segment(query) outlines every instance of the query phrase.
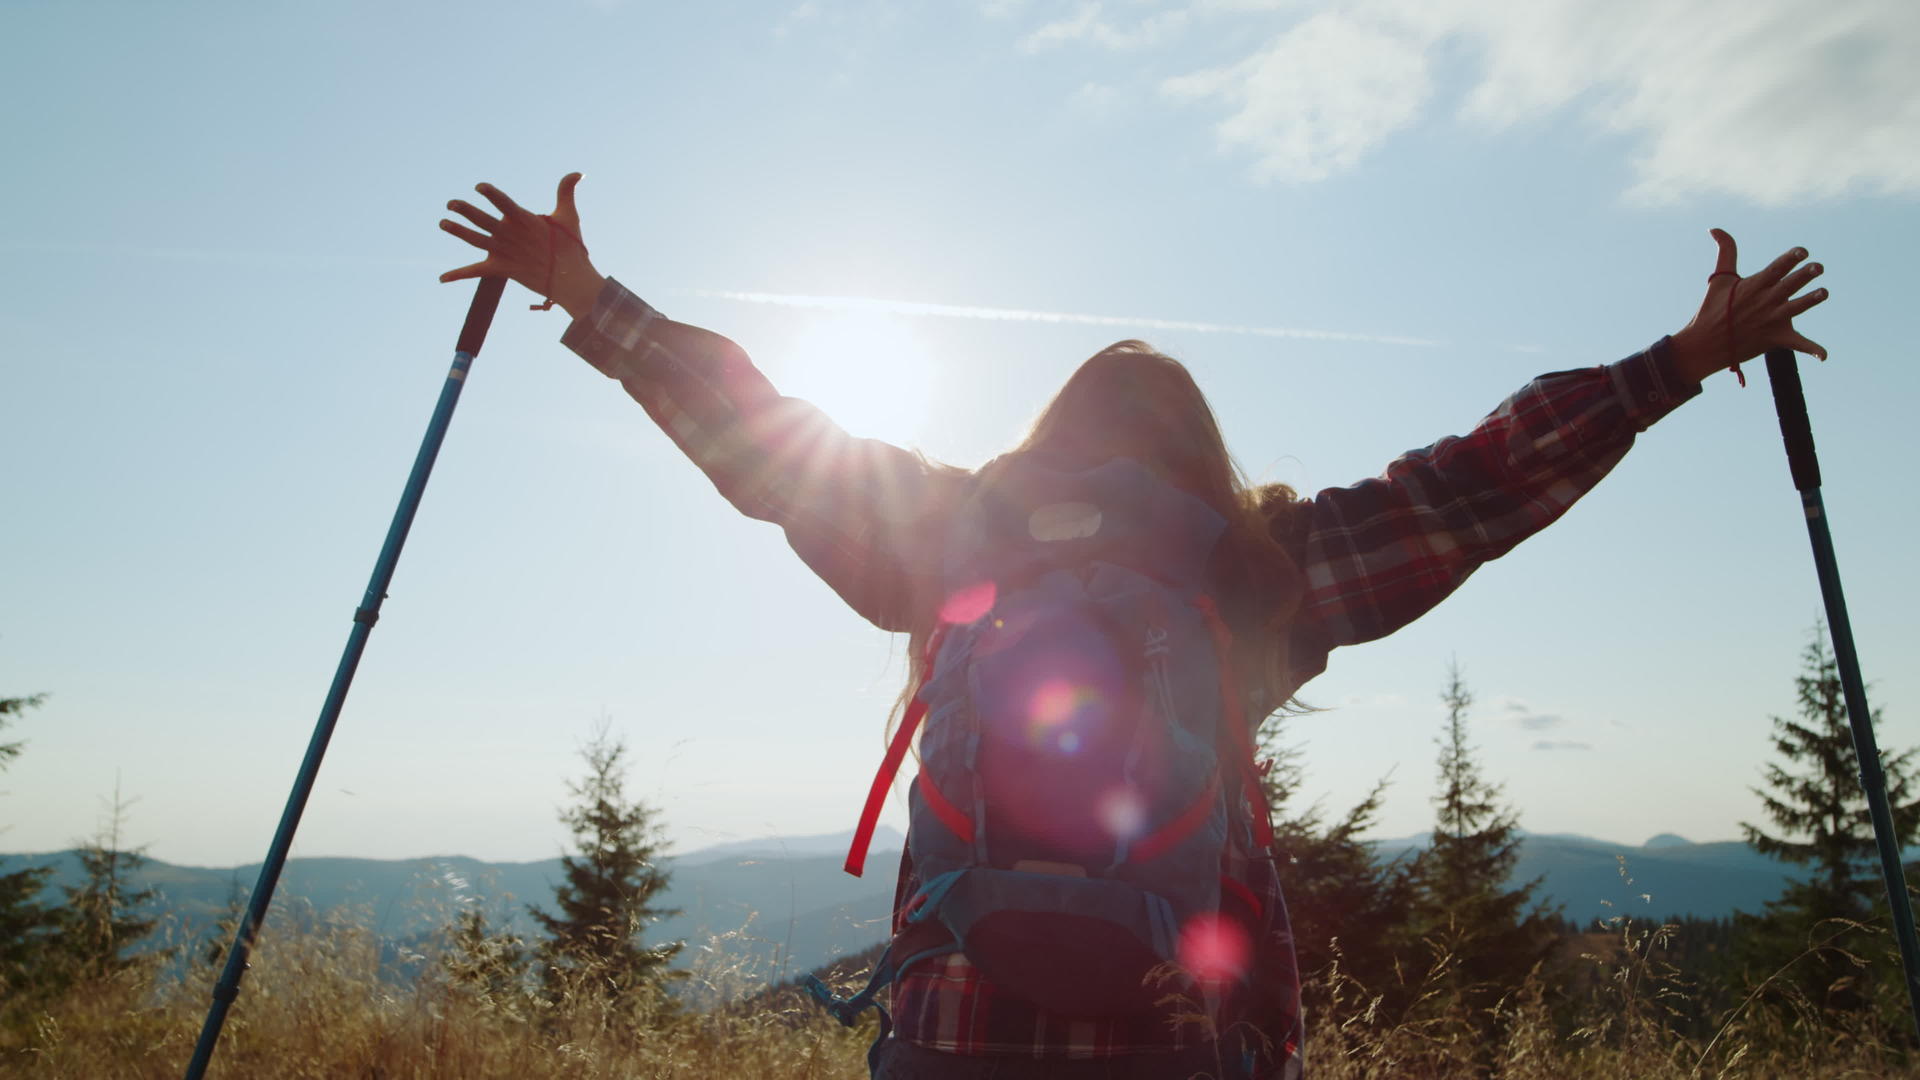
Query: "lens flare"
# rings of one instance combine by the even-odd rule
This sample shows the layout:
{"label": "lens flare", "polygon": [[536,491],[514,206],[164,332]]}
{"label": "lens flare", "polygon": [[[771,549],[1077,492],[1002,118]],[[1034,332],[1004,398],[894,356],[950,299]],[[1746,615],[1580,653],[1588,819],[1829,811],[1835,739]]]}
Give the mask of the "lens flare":
{"label": "lens flare", "polygon": [[1205,980],[1228,980],[1240,978],[1248,969],[1251,943],[1246,931],[1236,921],[1212,914],[1202,914],[1188,921],[1181,931],[1178,953],[1181,965],[1196,977]]}
{"label": "lens flare", "polygon": [[[1026,604],[1002,595],[994,609],[966,631],[972,651],[966,689],[980,733],[974,752],[989,824],[1003,850],[1019,850],[1023,857],[1064,863],[1108,865],[1114,859],[1116,838],[1098,814],[1100,798],[1126,774],[1139,723],[1138,689],[1128,659],[1107,627],[1079,613],[1050,611],[1046,604]],[[991,628],[998,619],[1006,622],[1005,630]],[[1124,825],[1129,814],[1114,815]]]}
{"label": "lens flare", "polygon": [[1067,721],[1078,706],[1081,689],[1067,680],[1055,679],[1043,683],[1034,696],[1030,710],[1030,716],[1035,726],[1052,727]]}
{"label": "lens flare", "polygon": [[1130,787],[1116,787],[1103,794],[1096,805],[1096,813],[1103,828],[1116,839],[1131,839],[1138,836],[1144,829],[1146,818],[1146,807],[1138,792]]}
{"label": "lens flare", "polygon": [[985,581],[956,590],[948,596],[942,605],[939,614],[940,621],[955,624],[969,624],[978,620],[989,612],[995,603],[997,590],[993,582]]}
{"label": "lens flare", "polygon": [[1028,703],[1028,741],[1033,747],[1051,746],[1069,754],[1079,751],[1085,740],[1083,734],[1074,728],[1083,726],[1103,700],[1093,688],[1062,678],[1054,678],[1043,681]]}

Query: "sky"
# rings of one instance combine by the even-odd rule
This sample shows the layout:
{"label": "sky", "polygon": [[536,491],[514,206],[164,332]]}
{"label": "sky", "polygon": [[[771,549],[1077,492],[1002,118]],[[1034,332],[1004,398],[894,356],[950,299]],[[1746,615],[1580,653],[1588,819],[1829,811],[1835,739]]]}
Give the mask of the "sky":
{"label": "sky", "polygon": [[[1898,460],[1913,447],[1912,252],[1920,234],[1920,7],[1902,0],[1275,0],[710,3],[62,4],[25,1],[0,7],[0,192],[11,207],[0,248],[0,696],[49,695],[4,735],[26,745],[0,781],[0,851],[55,851],[94,833],[115,790],[128,803],[123,838],[170,862],[231,867],[263,856],[446,369],[472,286],[435,281],[471,251],[435,228],[446,202],[489,180],[538,211],[576,169],[584,237],[598,266],[668,313],[738,340],[785,392],[814,400],[849,428],[971,467],[1009,445],[1078,362],[1117,338],[1144,337],[1190,365],[1249,475],[1311,491],[1372,477],[1399,453],[1463,431],[1537,374],[1615,361],[1682,327],[1700,304],[1718,226],[1737,237],[1748,273],[1795,244],[1824,264],[1832,299],[1797,323],[1833,357],[1802,368],[1852,620],[1884,747],[1920,745],[1920,591],[1909,553],[1920,515]],[[557,344],[566,318],[513,287],[475,364],[296,841],[295,855],[552,857],[566,840],[555,814],[598,722],[630,748],[629,790],[652,805],[673,848],[850,829],[878,759],[905,645],[844,609],[768,525],[739,517],[618,387]],[[1337,813],[1390,779],[1375,836],[1408,836],[1430,826],[1441,689],[1455,660],[1475,696],[1470,740],[1526,829],[1637,843],[1659,832],[1720,841],[1761,816],[1756,786],[1822,601],[1759,365],[1745,390],[1717,374],[1567,515],[1388,640],[1340,651],[1301,695],[1324,710],[1288,721],[1313,797]]]}

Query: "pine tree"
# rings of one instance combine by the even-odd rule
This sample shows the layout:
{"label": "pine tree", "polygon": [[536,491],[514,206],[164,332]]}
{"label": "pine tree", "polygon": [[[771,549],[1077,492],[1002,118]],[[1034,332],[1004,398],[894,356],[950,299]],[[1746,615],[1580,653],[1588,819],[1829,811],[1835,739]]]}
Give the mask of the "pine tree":
{"label": "pine tree", "polygon": [[670,874],[660,863],[664,845],[651,808],[624,796],[626,746],[609,737],[604,724],[581,752],[588,766],[585,778],[568,786],[576,801],[560,814],[573,836],[576,853],[562,858],[564,880],[555,887],[556,915],[531,907],[532,915],[548,935],[540,950],[550,988],[589,985],[611,999],[669,976],[667,964],[684,945],[680,941],[647,947],[641,940],[652,923],[679,912],[655,907],[658,894],[666,887]]}
{"label": "pine tree", "polygon": [[[1807,876],[1791,883],[1760,915],[1740,914],[1737,956],[1751,979],[1782,973],[1776,980],[1825,1007],[1850,1010],[1864,1006],[1873,995],[1863,987],[1883,977],[1865,975],[1856,959],[1884,949],[1871,949],[1869,932],[1851,930],[1851,923],[1889,926],[1873,824],[1860,781],[1837,661],[1827,647],[1824,626],[1816,626],[1795,680],[1799,719],[1774,718],[1772,742],[1780,759],[1766,767],[1766,789],[1753,788],[1777,834],[1743,821],[1745,840],[1759,852],[1808,870]],[[1881,758],[1898,844],[1904,849],[1920,830],[1920,804],[1913,791],[1915,749]]]}
{"label": "pine tree", "polygon": [[[46,980],[48,955],[60,925],[59,910],[42,904],[39,899],[53,868],[33,866],[0,875],[0,999],[19,1001],[26,989]],[[44,694],[0,700],[0,729],[5,728],[28,709],[41,706],[45,700]],[[22,753],[23,741],[0,743],[0,768],[6,767]]]}
{"label": "pine tree", "polygon": [[1468,738],[1466,717],[1473,701],[1458,665],[1453,663],[1441,699],[1448,712],[1447,726],[1439,741],[1439,793],[1435,798],[1436,815],[1431,844],[1416,862],[1418,926],[1424,937],[1449,951],[1454,961],[1448,979],[1460,994],[1477,998],[1516,987],[1548,955],[1553,943],[1553,915],[1534,899],[1539,880],[1512,888],[1506,886],[1519,860],[1521,840],[1517,815],[1501,802],[1501,788],[1483,779]]}
{"label": "pine tree", "polygon": [[126,953],[154,930],[155,920],[142,912],[156,900],[157,892],[151,888],[133,889],[132,880],[147,860],[143,848],[125,849],[121,843],[129,802],[122,799],[118,783],[99,832],[76,850],[83,875],[81,885],[64,887],[66,902],[61,914],[60,941],[68,960],[82,977],[109,974],[137,962]]}
{"label": "pine tree", "polygon": [[[0,699],[0,729],[17,721],[10,718],[23,714],[27,709],[40,707],[45,701],[45,694],[15,698]],[[16,741],[9,743],[0,743],[0,767],[5,767],[20,755],[24,746],[24,742]]]}
{"label": "pine tree", "polygon": [[1263,787],[1274,815],[1275,842],[1298,966],[1311,990],[1325,989],[1323,978],[1338,957],[1340,971],[1371,993],[1392,995],[1397,971],[1412,946],[1407,930],[1414,886],[1408,865],[1379,863],[1373,845],[1361,837],[1375,825],[1388,780],[1383,779],[1358,803],[1331,823],[1318,803],[1300,810],[1289,805],[1304,782],[1299,749],[1282,745],[1280,718],[1274,718],[1262,729],[1261,748],[1270,764],[1263,776]]}
{"label": "pine tree", "polygon": [[478,906],[469,906],[459,913],[450,929],[448,947],[441,957],[441,968],[451,986],[494,1003],[509,1005],[526,991],[530,959],[523,938],[511,932],[492,932]]}
{"label": "pine tree", "polygon": [[200,955],[204,965],[217,971],[221,969],[247,910],[247,892],[243,887],[236,871],[229,881],[227,896],[220,915],[215,920],[212,928],[204,939]]}

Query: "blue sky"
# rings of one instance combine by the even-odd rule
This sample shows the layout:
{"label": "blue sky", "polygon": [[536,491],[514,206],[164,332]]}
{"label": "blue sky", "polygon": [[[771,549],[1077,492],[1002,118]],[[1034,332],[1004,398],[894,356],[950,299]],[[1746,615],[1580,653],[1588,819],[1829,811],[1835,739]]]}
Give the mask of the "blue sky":
{"label": "blue sky", "polygon": [[[7,224],[0,259],[0,695],[50,694],[13,732],[28,748],[0,782],[0,850],[53,850],[93,831],[115,782],[133,799],[128,835],[170,861],[229,866],[263,854],[446,366],[471,287],[434,281],[468,252],[434,227],[445,202],[486,179],[542,210],[560,174],[580,169],[584,235],[598,264],[670,313],[739,339],[787,392],[815,399],[850,426],[971,466],[1008,444],[1078,361],[1117,337],[1146,336],[1193,368],[1249,473],[1311,490],[1371,476],[1399,452],[1463,430],[1536,373],[1613,361],[1684,325],[1700,302],[1717,225],[1739,238],[1747,271],[1796,243],[1825,264],[1833,299],[1799,324],[1834,360],[1804,368],[1833,526],[1884,746],[1920,743],[1911,543],[1920,515],[1900,472],[1920,380],[1909,360],[1920,165],[1920,8],[1895,0],[1272,2],[641,4],[7,5],[0,18]],[[845,611],[768,526],[738,518],[620,390],[556,344],[565,322],[514,290],[475,368],[299,837],[296,854],[550,856],[578,745],[601,716],[632,746],[633,782],[683,849],[748,836],[850,828],[875,763],[903,646]],[[1731,839],[1744,819],[1820,599],[1763,376],[1744,392],[1719,374],[1568,515],[1391,640],[1342,652],[1303,695],[1328,711],[1291,722],[1316,794],[1341,809],[1391,773],[1382,836],[1426,828],[1444,669],[1457,656],[1478,699],[1472,738],[1528,828],[1636,842],[1658,831]]]}

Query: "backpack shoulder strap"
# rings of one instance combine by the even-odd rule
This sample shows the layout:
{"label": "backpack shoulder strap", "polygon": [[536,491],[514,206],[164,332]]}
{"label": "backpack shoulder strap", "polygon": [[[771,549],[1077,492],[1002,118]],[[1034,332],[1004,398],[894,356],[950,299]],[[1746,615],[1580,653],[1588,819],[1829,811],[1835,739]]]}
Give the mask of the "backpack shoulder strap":
{"label": "backpack shoulder strap", "polygon": [[923,677],[890,743],[870,788],[843,867],[851,876],[862,877],[864,864],[884,801],[919,724],[927,711],[928,704],[920,695],[932,673],[933,661],[944,638],[946,626],[942,624],[930,636],[922,662]]}
{"label": "backpack shoulder strap", "polygon": [[1192,602],[1205,618],[1214,641],[1221,681],[1222,720],[1232,741],[1253,826],[1256,847],[1263,851],[1270,849],[1274,840],[1270,812],[1262,791],[1253,729],[1246,720],[1241,689],[1232,660],[1233,638],[1229,628],[1212,596],[1203,593],[1193,597]]}

